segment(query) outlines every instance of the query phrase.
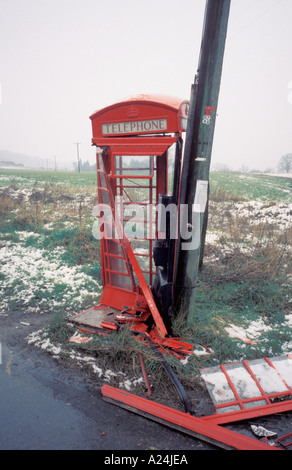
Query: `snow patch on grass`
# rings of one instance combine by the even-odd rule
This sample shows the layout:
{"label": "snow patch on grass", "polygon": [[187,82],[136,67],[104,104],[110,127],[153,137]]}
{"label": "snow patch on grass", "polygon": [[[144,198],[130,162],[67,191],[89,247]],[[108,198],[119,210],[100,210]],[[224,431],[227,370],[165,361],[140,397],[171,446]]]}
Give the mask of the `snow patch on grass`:
{"label": "snow patch on grass", "polygon": [[125,373],[121,372],[116,373],[109,369],[103,370],[97,363],[95,358],[80,351],[76,351],[73,349],[68,349],[61,344],[55,344],[53,343],[45,330],[37,330],[29,335],[26,339],[27,343],[43,350],[49,353],[57,360],[61,358],[73,360],[75,364],[81,367],[87,366],[96,377],[104,382],[111,383],[112,381],[117,382],[119,387],[130,391],[135,387],[144,381],[143,377],[132,378],[128,378]]}
{"label": "snow patch on grass", "polygon": [[[0,290],[0,294],[3,299],[0,306],[0,314],[5,314],[9,309],[22,308],[30,312],[54,311],[63,308],[82,308],[85,300],[91,297],[97,299],[101,289],[100,284],[90,276],[82,272],[82,266],[68,266],[63,263],[62,256],[65,252],[62,248],[56,247],[53,251],[32,247],[25,247],[20,243],[16,244],[9,241],[0,248],[0,258],[2,279]],[[22,232],[22,238],[26,239],[34,234]]]}

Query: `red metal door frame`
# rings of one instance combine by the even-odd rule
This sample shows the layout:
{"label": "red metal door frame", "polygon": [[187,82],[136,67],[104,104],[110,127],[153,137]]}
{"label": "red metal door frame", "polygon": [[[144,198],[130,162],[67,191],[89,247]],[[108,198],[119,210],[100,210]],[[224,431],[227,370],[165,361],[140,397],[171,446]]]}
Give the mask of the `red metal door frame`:
{"label": "red metal door frame", "polygon": [[[104,291],[100,303],[124,310],[125,304],[121,305],[119,300],[117,306],[115,298],[118,294],[117,290],[122,291],[126,297],[127,301],[126,307],[133,299],[133,293],[139,294],[144,297],[161,337],[165,337],[168,333],[143,274],[129,241],[125,235],[122,225],[115,216],[115,205],[114,198],[117,189],[116,178],[111,178],[112,170],[112,159],[116,156],[109,151],[107,153],[108,160],[105,162],[105,154],[97,153],[97,160],[98,184],[99,198],[102,202],[106,199],[113,214],[113,221],[114,228],[118,231],[120,239],[113,242],[118,246],[121,253],[120,255],[111,253],[108,246],[109,241],[105,238],[101,238],[102,269],[103,275]],[[121,287],[112,284],[112,275],[131,279],[131,289],[121,289]],[[124,263],[127,268],[125,272],[112,270],[110,266],[110,258],[117,259]],[[140,286],[135,286],[133,271],[136,275]],[[148,148],[154,155],[154,148]],[[131,148],[135,153],[135,145]],[[167,142],[173,143],[173,138]],[[99,160],[101,156],[102,164]],[[136,307],[131,305],[132,309]],[[163,147],[164,152],[166,147]]]}

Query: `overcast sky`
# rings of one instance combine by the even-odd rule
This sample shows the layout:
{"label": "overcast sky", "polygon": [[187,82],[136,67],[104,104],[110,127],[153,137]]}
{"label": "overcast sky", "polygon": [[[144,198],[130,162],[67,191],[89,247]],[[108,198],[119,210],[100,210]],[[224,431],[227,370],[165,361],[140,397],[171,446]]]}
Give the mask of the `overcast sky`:
{"label": "overcast sky", "polygon": [[[131,95],[149,93],[167,94],[189,99],[191,86],[197,69],[206,0],[0,0],[0,73],[1,93],[0,116],[0,148],[46,159],[57,158],[58,166],[65,166],[76,159],[76,142],[80,142],[80,157],[94,163],[94,150],[91,146],[91,124],[89,117],[94,111]],[[276,165],[283,154],[292,152],[292,0],[232,0],[212,159],[213,163],[224,163],[235,169],[245,166],[263,170]]]}

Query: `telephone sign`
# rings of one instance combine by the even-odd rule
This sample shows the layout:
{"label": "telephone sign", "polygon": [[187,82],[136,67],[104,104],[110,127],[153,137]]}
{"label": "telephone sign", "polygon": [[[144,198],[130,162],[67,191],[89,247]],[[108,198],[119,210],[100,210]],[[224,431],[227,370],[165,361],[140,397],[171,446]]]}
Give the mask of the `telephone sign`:
{"label": "telephone sign", "polygon": [[127,134],[131,133],[132,134],[137,134],[145,132],[151,132],[155,133],[156,132],[167,131],[167,119],[153,119],[155,120],[136,121],[126,122],[110,123],[102,124],[102,134],[104,135]]}

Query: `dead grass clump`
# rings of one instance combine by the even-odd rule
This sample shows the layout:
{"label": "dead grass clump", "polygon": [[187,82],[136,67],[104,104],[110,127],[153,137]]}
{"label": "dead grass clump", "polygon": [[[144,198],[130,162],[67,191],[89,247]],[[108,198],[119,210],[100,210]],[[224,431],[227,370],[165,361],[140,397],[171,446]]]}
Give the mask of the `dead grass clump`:
{"label": "dead grass clump", "polygon": [[60,244],[67,247],[71,252],[73,259],[79,264],[92,264],[100,261],[100,256],[98,246],[98,241],[94,239],[94,238],[90,230],[83,224],[80,225],[82,226],[78,226],[69,231],[65,234],[63,239],[60,237]]}
{"label": "dead grass clump", "polygon": [[78,194],[76,188],[59,185],[52,185],[46,184],[43,186],[38,186],[27,189],[19,188],[14,185],[0,189],[0,214],[8,217],[13,213],[13,220],[15,225],[18,230],[37,230],[46,224],[51,223],[57,228],[62,226],[62,221],[71,222],[80,225],[86,223],[90,219],[96,199],[91,190],[85,194]]}
{"label": "dead grass clump", "polygon": [[289,251],[284,249],[276,242],[274,241],[263,246],[254,246],[248,253],[240,251],[237,246],[220,255],[220,249],[211,248],[217,257],[214,266],[213,263],[206,264],[206,269],[211,270],[212,274],[210,277],[211,282],[217,284],[230,281],[235,282],[239,282],[248,280],[269,279],[274,279],[279,276],[283,276],[285,269],[291,265],[291,255]]}
{"label": "dead grass clump", "polygon": [[280,246],[282,246],[286,247],[291,250],[292,244],[292,227],[287,227],[287,228],[283,230],[279,233],[277,235],[277,241]]}
{"label": "dead grass clump", "polygon": [[211,188],[210,193],[210,201],[217,202],[235,202],[233,203],[246,201],[246,198],[234,192],[227,191],[224,187],[216,185],[215,185]]}
{"label": "dead grass clump", "polygon": [[12,200],[4,194],[1,194],[0,201],[0,214],[3,215],[11,213],[13,211],[19,207],[19,202]]}
{"label": "dead grass clump", "polygon": [[31,227],[35,229],[39,226],[49,222],[50,220],[47,213],[43,209],[43,204],[38,202],[37,201],[34,205],[30,204],[26,204],[21,207],[14,218],[14,222],[18,229],[24,229],[28,227]]}

